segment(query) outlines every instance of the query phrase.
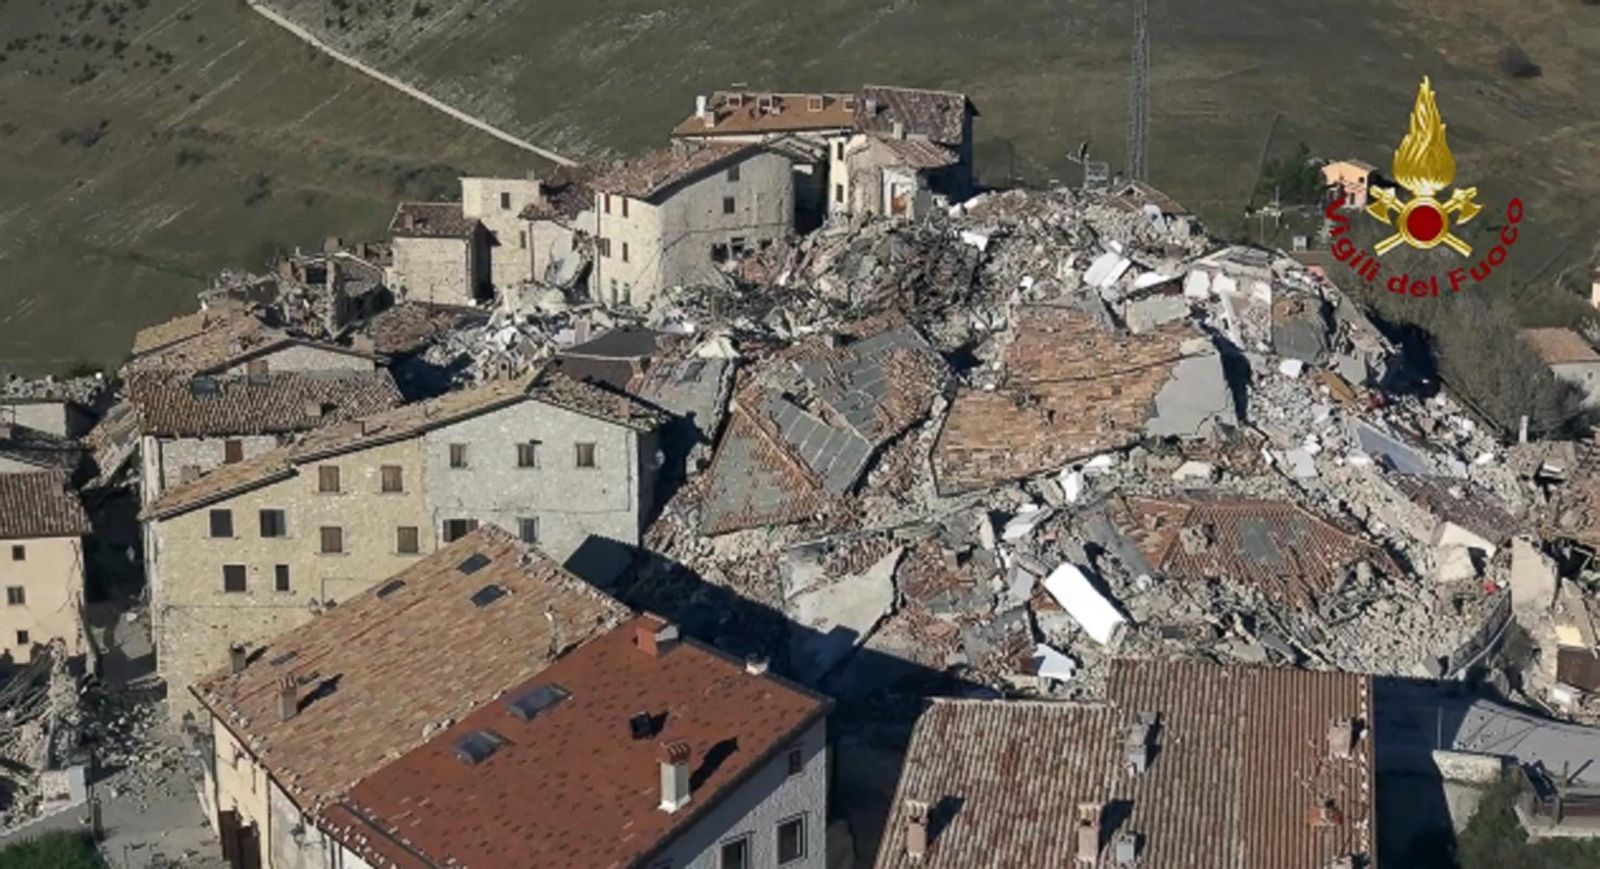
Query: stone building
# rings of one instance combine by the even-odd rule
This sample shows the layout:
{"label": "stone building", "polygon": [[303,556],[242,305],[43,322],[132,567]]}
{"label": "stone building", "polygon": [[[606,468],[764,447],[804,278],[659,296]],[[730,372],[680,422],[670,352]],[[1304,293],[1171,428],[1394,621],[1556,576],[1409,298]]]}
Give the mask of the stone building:
{"label": "stone building", "polygon": [[95,413],[78,403],[66,398],[21,398],[9,397],[0,400],[0,425],[10,424],[21,426],[34,431],[60,438],[71,439],[81,438],[91,430],[95,421]]}
{"label": "stone building", "polygon": [[1351,159],[1328,162],[1320,168],[1322,183],[1332,197],[1344,196],[1345,207],[1351,209],[1361,209],[1366,207],[1371,183],[1376,167],[1363,161]]}
{"label": "stone building", "polygon": [[400,203],[389,227],[392,239],[392,261],[386,281],[401,299],[448,305],[469,305],[489,297],[492,283],[489,230],[480,222],[464,215],[462,203]]}
{"label": "stone building", "polygon": [[594,171],[585,167],[559,167],[549,175],[538,179],[537,198],[520,213],[529,239],[530,275],[533,280],[550,286],[587,289],[587,274],[593,255],[592,247],[588,242],[596,228],[595,197],[589,183]]}
{"label": "stone building", "polygon": [[833,212],[854,215],[874,215],[915,219],[927,215],[934,208],[935,196],[946,197],[944,191],[970,183],[970,178],[961,177],[960,157],[954,150],[927,140],[857,134],[848,139],[843,146],[842,172],[835,184],[844,199],[831,204]]}
{"label": "stone building", "polygon": [[87,642],[82,614],[84,590],[83,537],[91,531],[87,515],[64,474],[53,472],[0,474],[0,582],[4,595],[0,602],[0,665],[31,662],[35,648],[60,637],[69,656],[84,654]]}
{"label": "stone building", "polygon": [[[501,529],[487,525],[263,649],[241,649],[229,667],[205,678],[194,691],[204,706],[202,802],[222,836],[224,851],[275,869],[413,865],[662,866],[824,866],[827,780],[826,700],[680,636],[674,626],[652,616],[635,616]],[[509,789],[541,799],[498,799]],[[404,808],[420,802],[433,806],[422,814]]]}
{"label": "stone building", "polygon": [[755,145],[717,145],[696,147],[679,145],[615,167],[594,178],[597,253],[590,283],[592,296],[614,304],[650,305],[662,290],[685,284],[717,281],[717,264],[787,237],[793,232],[795,211],[790,161],[787,157]]}
{"label": "stone building", "polygon": [[534,274],[530,241],[527,224],[521,216],[523,211],[539,201],[539,181],[531,177],[517,178],[461,177],[462,195],[462,216],[469,221],[476,221],[484,227],[488,265],[489,281],[494,288],[502,289],[531,280]]}
{"label": "stone building", "polygon": [[1575,331],[1565,328],[1523,329],[1523,338],[1558,378],[1573,384],[1582,390],[1589,404],[1600,400],[1600,353],[1584,338]]}
{"label": "stone building", "polygon": [[631,558],[653,499],[655,436],[664,414],[547,369],[313,431],[291,444],[213,471],[166,491],[144,509],[146,564],[159,669],[176,699],[197,675],[221,665],[232,642],[260,642],[298,624],[485,522],[498,521],[593,579],[608,579]]}

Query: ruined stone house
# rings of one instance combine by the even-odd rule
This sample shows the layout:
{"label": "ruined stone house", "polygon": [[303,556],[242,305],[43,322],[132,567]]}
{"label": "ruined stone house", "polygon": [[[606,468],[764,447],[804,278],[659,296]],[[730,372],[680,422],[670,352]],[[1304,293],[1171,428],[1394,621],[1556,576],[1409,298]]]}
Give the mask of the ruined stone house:
{"label": "ruined stone house", "polygon": [[560,167],[537,181],[537,197],[520,213],[526,238],[529,278],[537,282],[566,289],[589,291],[588,271],[594,255],[591,239],[596,224],[594,195],[589,183],[594,171],[586,167]]}
{"label": "ruined stone house", "polygon": [[5,596],[0,601],[0,666],[28,663],[33,657],[35,649],[58,638],[64,641],[68,656],[83,655],[88,643],[82,612],[85,585],[83,537],[91,532],[89,520],[66,475],[58,472],[43,472],[0,474],[0,588]]}
{"label": "ruined stone house", "polygon": [[611,167],[594,178],[596,225],[593,233],[596,252],[590,283],[592,297],[612,304],[648,307],[662,291],[679,285],[722,282],[717,266],[730,259],[764,248],[791,235],[794,225],[793,183],[788,157],[755,145],[718,145],[695,147],[682,145]]}
{"label": "ruined stone house", "polygon": [[490,296],[492,289],[490,233],[483,223],[464,214],[462,204],[449,202],[429,203],[404,202],[399,205],[389,227],[393,254],[386,281],[401,299],[448,305],[471,305]]}
{"label": "ruined stone house", "polygon": [[1568,328],[1539,328],[1522,330],[1522,337],[1557,378],[1577,386],[1590,404],[1600,401],[1600,353],[1582,336]]}
{"label": "ruined stone house", "polygon": [[656,449],[653,435],[665,416],[638,403],[546,369],[355,420],[325,426],[284,447],[223,467],[166,491],[144,509],[145,549],[158,667],[175,699],[201,673],[222,665],[229,642],[261,642],[403,568],[418,557],[491,521],[500,524],[592,579],[609,581],[631,558],[652,504]]}
{"label": "ruined stone house", "polygon": [[1370,186],[1377,168],[1358,159],[1332,161],[1325,164],[1320,169],[1323,186],[1328,189],[1331,197],[1344,196],[1345,207],[1351,209],[1364,209],[1367,204]]}

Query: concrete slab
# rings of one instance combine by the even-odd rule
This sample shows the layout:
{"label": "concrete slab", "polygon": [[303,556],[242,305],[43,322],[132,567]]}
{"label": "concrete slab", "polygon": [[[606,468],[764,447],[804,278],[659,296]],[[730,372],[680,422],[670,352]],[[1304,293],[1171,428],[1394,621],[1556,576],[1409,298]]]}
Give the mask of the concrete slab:
{"label": "concrete slab", "polygon": [[1213,351],[1183,358],[1174,367],[1171,375],[1156,396],[1152,415],[1145,425],[1145,434],[1152,437],[1173,436],[1195,438],[1209,436],[1218,424],[1237,422],[1237,412],[1222,364],[1221,355]]}
{"label": "concrete slab", "polygon": [[894,572],[904,548],[896,548],[861,575],[843,578],[827,585],[810,589],[790,599],[787,606],[788,614],[802,629],[791,632],[790,651],[792,664],[798,676],[809,684],[816,684],[867,638],[892,607],[895,595]]}
{"label": "concrete slab", "polygon": [[1513,611],[1525,625],[1535,622],[1544,616],[1555,599],[1557,584],[1557,573],[1555,563],[1542,553],[1529,538],[1519,536],[1512,540],[1512,561],[1510,577]]}

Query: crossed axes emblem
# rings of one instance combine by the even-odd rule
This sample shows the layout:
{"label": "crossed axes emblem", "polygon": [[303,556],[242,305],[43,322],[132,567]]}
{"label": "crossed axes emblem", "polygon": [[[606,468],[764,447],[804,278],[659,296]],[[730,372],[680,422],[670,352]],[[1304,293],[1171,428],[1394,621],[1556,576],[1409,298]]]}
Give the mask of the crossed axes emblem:
{"label": "crossed axes emblem", "polygon": [[[1455,188],[1449,199],[1442,203],[1431,195],[1418,195],[1403,204],[1392,189],[1372,188],[1371,195],[1373,200],[1366,209],[1369,214],[1383,223],[1396,226],[1396,232],[1375,245],[1374,250],[1380,256],[1402,243],[1408,243],[1425,250],[1443,244],[1465,257],[1471,254],[1472,247],[1450,231],[1450,215],[1456,215],[1456,224],[1469,222],[1483,209],[1475,200],[1477,189],[1473,188]],[[1392,216],[1398,212],[1398,221]]]}

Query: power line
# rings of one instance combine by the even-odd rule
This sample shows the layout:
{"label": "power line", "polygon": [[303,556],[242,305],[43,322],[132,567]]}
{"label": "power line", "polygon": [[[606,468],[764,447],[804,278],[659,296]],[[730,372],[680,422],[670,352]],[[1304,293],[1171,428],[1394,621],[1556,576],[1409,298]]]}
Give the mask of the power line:
{"label": "power line", "polygon": [[1127,175],[1132,180],[1147,180],[1147,141],[1149,76],[1148,0],[1134,0],[1134,21],[1133,70],[1130,105],[1130,130],[1128,148]]}

